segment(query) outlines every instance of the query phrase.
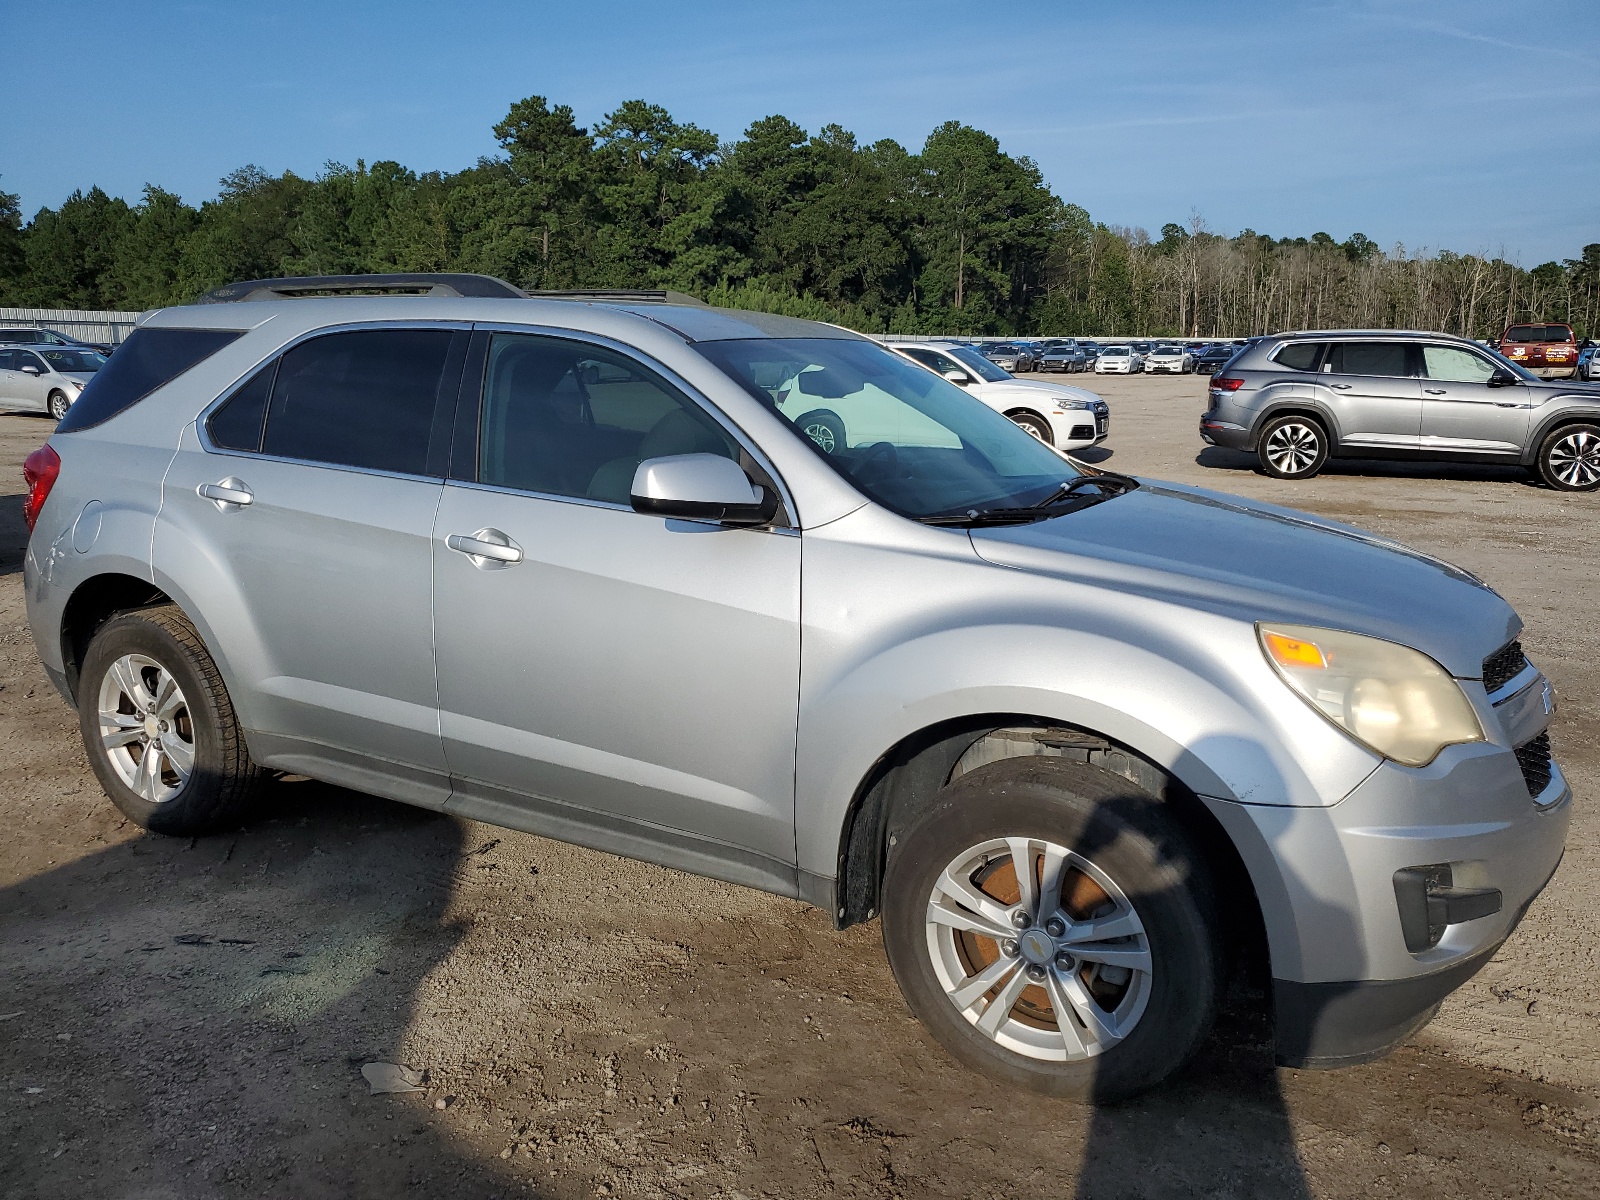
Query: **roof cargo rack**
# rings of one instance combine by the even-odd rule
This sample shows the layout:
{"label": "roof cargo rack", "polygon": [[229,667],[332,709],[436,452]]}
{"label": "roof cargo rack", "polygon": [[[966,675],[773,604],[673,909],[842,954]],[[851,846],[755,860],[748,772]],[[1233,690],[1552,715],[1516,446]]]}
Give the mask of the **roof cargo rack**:
{"label": "roof cargo rack", "polygon": [[660,303],[705,306],[704,301],[684,293],[668,290],[636,289],[563,289],[559,290],[538,290],[525,293],[531,298],[621,302],[632,303]]}
{"label": "roof cargo rack", "polygon": [[481,274],[459,273],[377,273],[353,275],[288,277],[235,282],[211,290],[196,299],[196,304],[278,300],[302,297],[375,295],[419,295],[452,297],[505,298],[525,298],[528,293],[502,280]]}

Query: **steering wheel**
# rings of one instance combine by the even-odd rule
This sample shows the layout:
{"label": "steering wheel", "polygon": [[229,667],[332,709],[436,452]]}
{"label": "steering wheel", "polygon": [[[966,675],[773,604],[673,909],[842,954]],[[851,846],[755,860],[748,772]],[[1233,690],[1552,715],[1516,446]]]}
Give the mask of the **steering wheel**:
{"label": "steering wheel", "polygon": [[898,466],[898,456],[896,448],[890,441],[879,441],[866,449],[851,470],[852,475],[863,482],[873,479],[884,479]]}

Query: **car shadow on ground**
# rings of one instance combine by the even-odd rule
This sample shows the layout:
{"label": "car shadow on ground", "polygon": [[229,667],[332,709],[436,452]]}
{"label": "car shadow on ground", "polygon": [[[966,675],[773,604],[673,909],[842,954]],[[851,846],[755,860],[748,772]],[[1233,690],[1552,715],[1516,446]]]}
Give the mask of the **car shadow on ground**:
{"label": "car shadow on ground", "polygon": [[[1532,472],[1519,466],[1510,465],[1383,459],[1334,458],[1322,467],[1321,475],[1384,478],[1405,478],[1514,484],[1537,488],[1542,485]],[[1207,446],[1195,456],[1194,463],[1204,468],[1241,473],[1260,473],[1259,462],[1254,454],[1222,447]]]}
{"label": "car shadow on ground", "polygon": [[[308,781],[275,785],[270,814],[237,831],[199,840],[140,835],[0,890],[0,1013],[8,1102],[0,1171],[18,1194],[89,1197],[259,1195],[325,1197],[591,1194],[605,1160],[578,1162],[545,1185],[483,1145],[494,1134],[482,1118],[513,1117],[550,1140],[575,1123],[603,1131],[619,1102],[565,1101],[560,1114],[523,1113],[492,1081],[452,1075],[418,1095],[370,1097],[360,1067],[371,1061],[407,1064],[407,1031],[450,1022],[438,999],[482,984],[484,963],[450,962],[446,987],[422,987],[462,946],[459,901],[484,863],[466,844],[480,839],[460,821]],[[821,915],[784,905],[785,934],[720,918],[668,920],[697,964],[663,991],[607,999],[616,1027],[580,1033],[559,1013],[510,1051],[523,1070],[542,1068],[549,1033],[586,1040],[585,1061],[615,1060],[628,1077],[670,1020],[697,1031],[685,1074],[717,1110],[751,1114],[716,1140],[660,1145],[664,1158],[701,1158],[703,1185],[719,1177],[746,1194],[872,1193],[900,1179],[894,1194],[977,1194],[984,1180],[1003,1192],[1044,1171],[1081,1197],[1188,1196],[1201,1191],[1261,1197],[1309,1197],[1269,1047],[1270,1030],[1252,1001],[1231,1008],[1196,1062],[1157,1092],[1114,1107],[1048,1100],[975,1076],[943,1055],[892,994],[861,986],[851,1022],[834,1016],[827,1045],[797,1020],[780,1020],[760,990],[787,976],[784,992],[839,985],[841,969],[881,975],[875,927],[838,934]],[[645,887],[571,934],[598,941],[613,921],[660,922]],[[595,864],[541,855],[547,887],[557,872],[592,873]],[[499,1057],[481,1029],[459,1051],[468,1062]],[[465,1118],[432,1106],[464,1087]],[[761,1098],[762,1113],[744,1109],[746,1095]],[[548,1066],[571,1071],[575,1055]]]}

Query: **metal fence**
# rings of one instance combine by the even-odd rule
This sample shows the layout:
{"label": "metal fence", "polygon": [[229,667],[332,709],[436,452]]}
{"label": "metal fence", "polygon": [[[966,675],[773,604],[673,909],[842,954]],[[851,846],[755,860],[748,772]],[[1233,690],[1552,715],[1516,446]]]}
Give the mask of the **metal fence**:
{"label": "metal fence", "polygon": [[23,326],[48,328],[85,341],[119,344],[132,332],[139,313],[117,311],[16,308],[0,308],[0,329]]}

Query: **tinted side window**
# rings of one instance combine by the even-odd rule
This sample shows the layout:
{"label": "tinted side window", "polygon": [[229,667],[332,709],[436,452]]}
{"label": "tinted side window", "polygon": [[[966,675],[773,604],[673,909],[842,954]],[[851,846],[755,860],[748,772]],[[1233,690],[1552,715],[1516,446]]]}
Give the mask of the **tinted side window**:
{"label": "tinted side window", "polygon": [[913,348],[905,350],[905,354],[921,364],[937,371],[944,369],[938,355],[931,351]]}
{"label": "tinted side window", "polygon": [[13,370],[15,365],[14,359],[15,351],[0,349],[0,370]]}
{"label": "tinted side window", "polygon": [[1412,375],[1407,344],[1392,342],[1349,342],[1336,344],[1331,348],[1327,369],[1337,374],[1402,377]]}
{"label": "tinted side window", "polygon": [[430,441],[453,334],[450,330],[390,329],[329,334],[296,346],[282,356],[270,399],[262,451],[275,456],[406,474],[427,474]]}
{"label": "tinted side window", "polygon": [[142,328],[137,328],[93,378],[59,424],[56,433],[72,432],[99,424],[125,410],[241,336],[240,331]]}
{"label": "tinted side window", "polygon": [[548,336],[495,335],[490,344],[484,387],[477,478],[483,483],[554,495],[578,497],[627,504],[635,471],[643,459],[690,453],[709,453],[738,460],[738,448],[731,438],[699,407],[636,362],[598,346]]}
{"label": "tinted side window", "polygon": [[1321,343],[1291,343],[1284,346],[1277,352],[1274,361],[1290,370],[1299,371],[1315,371],[1325,345]]}
{"label": "tinted side window", "polygon": [[207,431],[213,443],[220,448],[254,452],[260,451],[267,405],[280,360],[274,359],[259,370],[222,405],[215,410],[207,421]]}

